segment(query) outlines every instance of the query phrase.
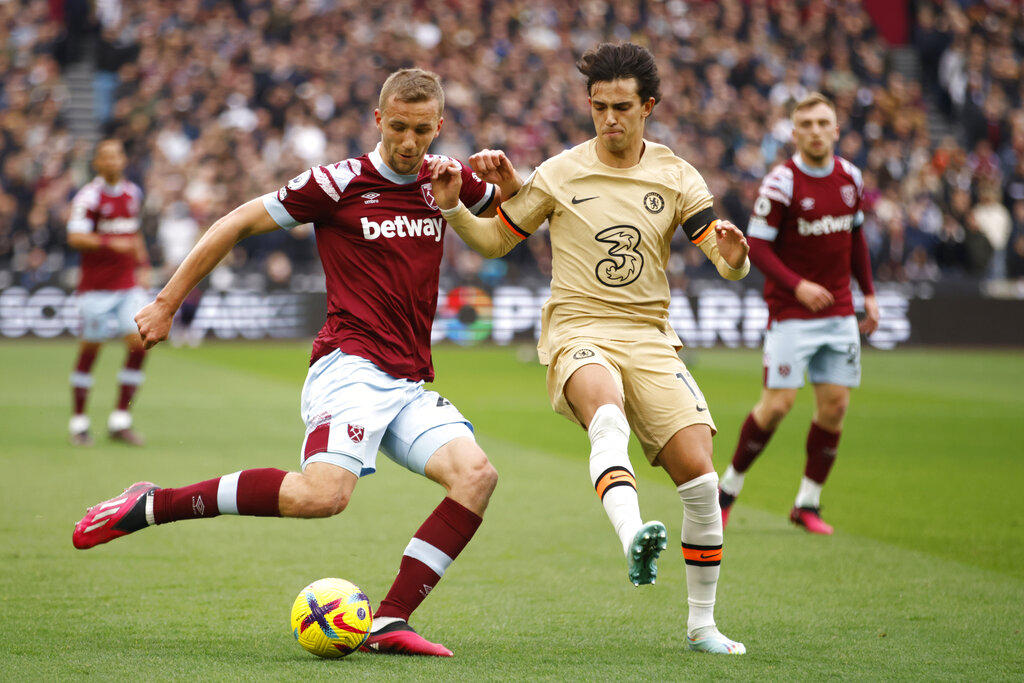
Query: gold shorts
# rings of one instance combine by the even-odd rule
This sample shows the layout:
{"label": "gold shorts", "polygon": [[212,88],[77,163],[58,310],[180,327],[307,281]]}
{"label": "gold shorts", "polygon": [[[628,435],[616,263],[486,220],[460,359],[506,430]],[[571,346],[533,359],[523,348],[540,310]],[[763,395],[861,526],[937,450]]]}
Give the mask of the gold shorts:
{"label": "gold shorts", "polygon": [[547,374],[547,387],[552,406],[556,412],[580,424],[564,395],[565,384],[577,369],[588,364],[596,363],[609,370],[622,395],[627,419],[631,429],[638,439],[648,460],[652,464],[664,446],[681,429],[696,424],[707,424],[714,435],[717,430],[703,395],[674,347],[661,336],[653,336],[627,342],[602,340],[589,337],[573,337],[561,346],[551,350]]}

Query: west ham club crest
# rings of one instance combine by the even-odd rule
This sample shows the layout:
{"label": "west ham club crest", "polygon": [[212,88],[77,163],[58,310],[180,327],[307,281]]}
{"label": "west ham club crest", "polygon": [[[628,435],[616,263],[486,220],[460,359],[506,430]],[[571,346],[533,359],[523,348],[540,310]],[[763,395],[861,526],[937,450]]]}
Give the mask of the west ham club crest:
{"label": "west ham club crest", "polygon": [[843,185],[841,188],[841,198],[847,206],[852,208],[854,206],[856,199],[856,191],[854,185]]}
{"label": "west ham club crest", "polygon": [[357,425],[349,424],[347,428],[348,434],[353,443],[359,443],[363,440],[365,432],[364,427]]}
{"label": "west ham club crest", "polygon": [[431,184],[430,183],[421,184],[421,192],[428,207],[434,210],[439,210],[434,197]]}

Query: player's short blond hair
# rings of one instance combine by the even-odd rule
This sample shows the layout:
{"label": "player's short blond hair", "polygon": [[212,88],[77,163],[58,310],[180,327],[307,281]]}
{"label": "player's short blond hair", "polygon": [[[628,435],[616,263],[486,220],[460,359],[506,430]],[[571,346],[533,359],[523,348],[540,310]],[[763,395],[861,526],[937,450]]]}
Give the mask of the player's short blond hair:
{"label": "player's short blond hair", "polygon": [[810,108],[819,104],[823,104],[827,106],[836,114],[836,108],[832,100],[827,97],[823,94],[819,92],[811,92],[795,104],[790,114],[791,120],[795,120],[796,114],[800,111]]}
{"label": "player's short blond hair", "polygon": [[99,140],[96,144],[93,151],[94,157],[97,156],[102,149],[107,146],[112,145],[116,146],[122,153],[125,151],[123,141],[117,138],[111,137],[107,137]]}
{"label": "player's short blond hair", "polygon": [[378,107],[380,111],[384,111],[388,102],[393,98],[398,101],[413,103],[434,100],[438,103],[439,114],[444,110],[444,95],[439,76],[436,73],[416,68],[408,68],[393,72],[385,81],[380,92]]}

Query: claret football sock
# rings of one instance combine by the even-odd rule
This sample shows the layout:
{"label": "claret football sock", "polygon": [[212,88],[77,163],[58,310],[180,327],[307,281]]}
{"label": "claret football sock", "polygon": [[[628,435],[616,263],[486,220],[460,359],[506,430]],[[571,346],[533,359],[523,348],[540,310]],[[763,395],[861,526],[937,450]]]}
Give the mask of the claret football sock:
{"label": "claret football sock", "polygon": [[144,350],[129,351],[124,366],[118,375],[119,387],[119,395],[117,409],[121,411],[127,411],[138,388],[144,380],[144,374],[141,370],[142,364],[146,354]]}
{"label": "claret football sock", "polygon": [[160,489],[154,493],[154,522],[160,524],[187,519],[214,517],[223,514],[254,516],[280,516],[279,503],[279,494],[286,472],[275,468],[260,468],[241,471],[184,487]]}
{"label": "claret football sock", "polygon": [[842,432],[834,432],[827,430],[812,421],[806,440],[806,454],[805,477],[819,484],[823,485],[827,479],[836,459],[838,446]]}
{"label": "claret football sock", "polygon": [[80,415],[84,414],[89,392],[94,382],[91,370],[97,356],[97,351],[93,349],[80,350],[75,368],[71,375],[70,382],[72,387],[73,415]]}
{"label": "claret football sock", "polygon": [[[746,418],[742,426],[735,451],[732,459],[731,465],[737,473],[742,474],[746,472],[767,445],[774,433],[774,429],[770,430],[764,430],[758,426],[751,412]],[[729,490],[734,496],[739,493],[738,489],[735,491]],[[723,482],[728,485],[732,482]]]}
{"label": "claret football sock", "polygon": [[447,496],[418,529],[404,551],[398,575],[374,616],[375,622],[378,618],[393,617],[405,621],[439,582],[447,569],[469,542],[482,522],[481,517]]}

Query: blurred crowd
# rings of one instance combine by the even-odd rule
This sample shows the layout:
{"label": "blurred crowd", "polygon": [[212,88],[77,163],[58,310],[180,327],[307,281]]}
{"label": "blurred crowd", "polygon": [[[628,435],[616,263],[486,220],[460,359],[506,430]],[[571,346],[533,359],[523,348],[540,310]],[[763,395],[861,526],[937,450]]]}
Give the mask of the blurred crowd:
{"label": "blurred crowd", "polygon": [[[1024,281],[1024,12],[1018,0],[925,0],[907,3],[910,29],[906,48],[919,58],[920,78],[908,78],[861,2],[778,0],[646,0],[619,4],[603,0],[412,0],[378,3],[355,0],[0,0],[0,286],[74,285],[76,255],[64,246],[69,197],[90,178],[91,141],[70,134],[71,98],[66,73],[86,61],[92,69],[92,111],[100,135],[121,138],[130,157],[127,175],[145,189],[144,226],[159,286],[211,222],[245,200],[276,189],[310,165],[337,161],[371,151],[379,138],[373,115],[380,84],[393,69],[416,65],[440,73],[446,90],[445,125],[432,151],[464,159],[481,148],[503,148],[524,176],[541,161],[593,135],[583,80],[573,66],[581,53],[600,42],[630,40],[649,46],[661,67],[663,98],[648,125],[647,138],[667,144],[702,172],[716,197],[719,213],[745,228],[761,177],[791,153],[789,106],[807,92],[819,89],[836,100],[842,134],[838,152],[864,169],[868,239],[878,280],[899,282]],[[311,230],[280,231],[242,242],[215,276],[215,287],[318,289],[323,283]],[[501,260],[488,262],[469,251],[452,233],[443,270],[444,284],[547,283],[551,260],[545,239],[536,236]],[[668,271],[675,287],[714,272],[680,235]]]}

